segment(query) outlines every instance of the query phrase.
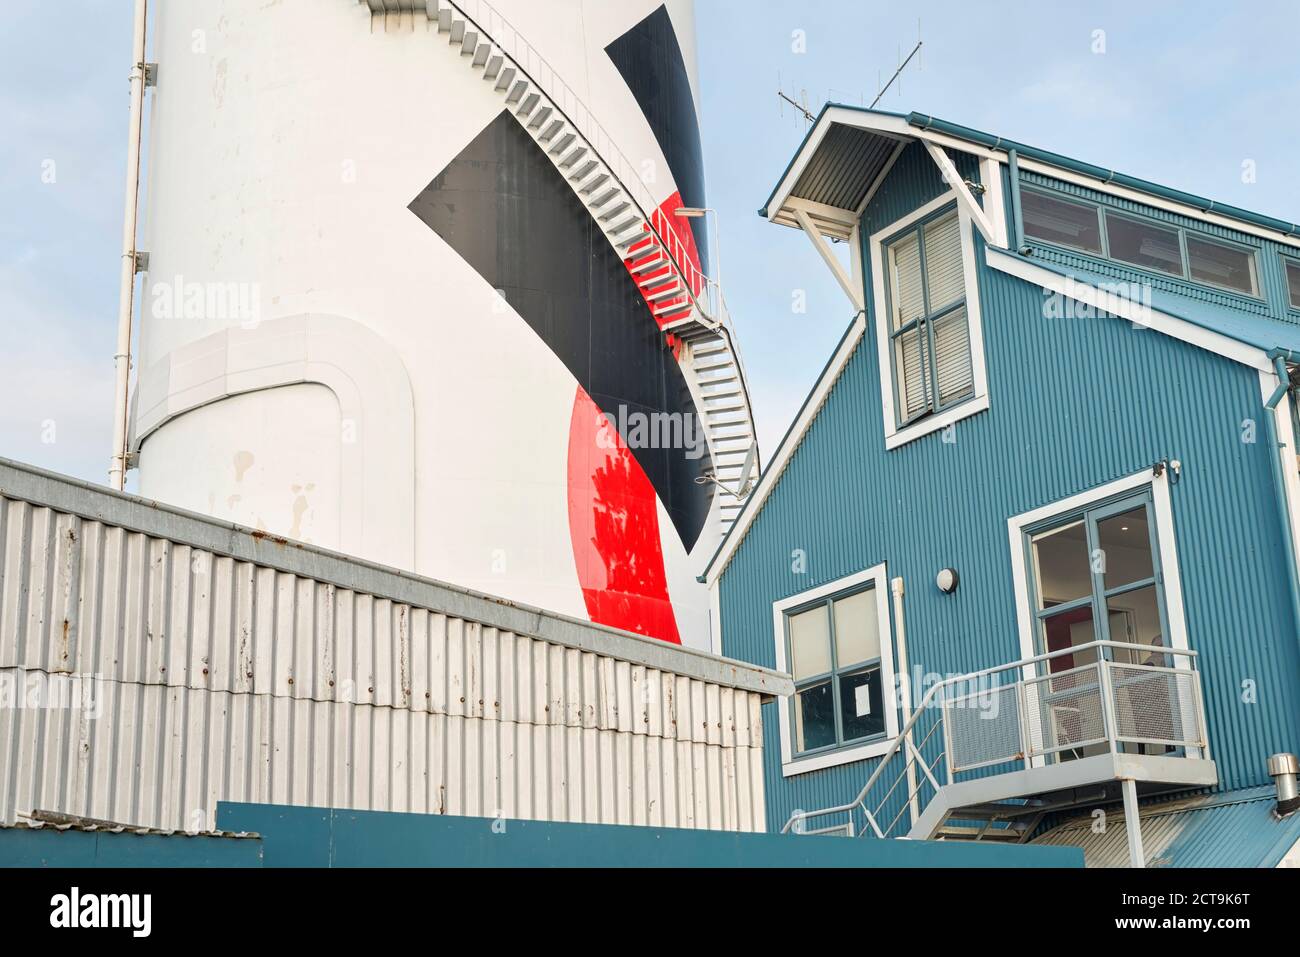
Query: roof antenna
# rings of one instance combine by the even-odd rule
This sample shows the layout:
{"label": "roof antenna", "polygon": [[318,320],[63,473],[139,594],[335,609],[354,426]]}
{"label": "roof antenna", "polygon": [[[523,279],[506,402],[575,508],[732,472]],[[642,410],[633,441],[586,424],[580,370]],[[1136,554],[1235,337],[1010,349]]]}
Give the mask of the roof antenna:
{"label": "roof antenna", "polygon": [[[797,101],[781,89],[781,78],[778,72],[778,98],[784,103],[788,103],[803,116],[807,127],[811,126],[816,118],[809,108],[807,90],[801,90],[799,100]],[[784,106],[781,106],[781,115],[784,116]]]}
{"label": "roof antenna", "polygon": [[[880,89],[869,108],[874,108],[880,101],[888,90],[895,82],[906,67],[922,48],[922,42],[920,38],[920,22],[918,18],[918,39],[915,45],[905,59],[901,55],[901,46],[899,52],[900,63],[888,82]],[[921,64],[918,60],[918,69],[921,69]],[[898,90],[901,97],[901,83]]]}

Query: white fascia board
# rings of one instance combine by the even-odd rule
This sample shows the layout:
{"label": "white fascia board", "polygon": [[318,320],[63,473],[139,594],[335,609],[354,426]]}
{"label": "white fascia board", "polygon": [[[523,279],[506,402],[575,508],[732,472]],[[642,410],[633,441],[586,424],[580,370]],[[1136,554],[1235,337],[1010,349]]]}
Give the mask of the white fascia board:
{"label": "white fascia board", "polygon": [[[1115,293],[1104,291],[1088,282],[1067,277],[1029,262],[1019,256],[986,246],[986,261],[991,268],[1111,314],[1263,372],[1271,371],[1272,365],[1265,351]],[[1125,285],[1118,280],[1116,286]]]}
{"label": "white fascia board", "polygon": [[756,517],[761,511],[767,499],[826,400],[865,333],[866,325],[865,314],[858,312],[841,343],[805,402],[798,416],[786,434],[769,466],[763,473],[706,572],[706,581],[711,587],[719,580]]}
{"label": "white fascia board", "polygon": [[[1283,488],[1288,510],[1291,560],[1296,563],[1300,572],[1300,470],[1296,467],[1298,460],[1294,440],[1292,402],[1285,395],[1272,412],[1265,409],[1264,414],[1273,416],[1279,447],[1270,453],[1282,458]],[[1265,372],[1259,372],[1262,401],[1267,402],[1279,386],[1280,381],[1275,371]]]}

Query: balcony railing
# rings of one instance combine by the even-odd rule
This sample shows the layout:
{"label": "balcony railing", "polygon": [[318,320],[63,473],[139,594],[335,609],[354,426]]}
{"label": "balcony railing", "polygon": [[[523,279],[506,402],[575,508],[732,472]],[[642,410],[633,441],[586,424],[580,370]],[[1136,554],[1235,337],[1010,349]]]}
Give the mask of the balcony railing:
{"label": "balcony railing", "polygon": [[[1102,755],[1209,760],[1201,684],[1195,651],[1119,642],[1098,641],[947,679],[930,688],[852,803],[810,812],[795,811],[782,832],[872,835],[880,838],[906,836],[900,825],[909,812],[913,824],[928,804],[956,783],[1026,771],[1008,797],[1029,797],[1037,787],[1049,788],[1053,775],[1032,772]],[[1200,783],[1193,774],[1187,783]]]}

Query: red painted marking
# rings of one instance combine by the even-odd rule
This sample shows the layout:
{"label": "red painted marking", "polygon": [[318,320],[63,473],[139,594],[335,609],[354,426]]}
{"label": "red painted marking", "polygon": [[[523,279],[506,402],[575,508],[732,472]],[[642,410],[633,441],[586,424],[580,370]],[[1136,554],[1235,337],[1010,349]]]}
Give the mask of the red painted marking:
{"label": "red painted marking", "polygon": [[[672,227],[682,246],[683,268],[692,275],[682,277],[695,287],[692,291],[698,296],[702,290],[702,281],[698,278],[702,270],[693,232],[688,219],[675,216],[674,211],[684,206],[679,192],[675,192],[660,205],[659,209]],[[651,308],[651,314],[660,328],[669,322],[689,314],[690,299],[684,294],[646,302]],[[664,278],[672,273],[671,267],[666,263],[662,269],[655,269],[646,274],[632,276],[644,296],[657,284],[662,286]],[[657,247],[652,250],[647,247],[647,239],[630,249],[624,261],[630,272],[639,262],[644,262],[649,254],[659,254],[661,250]],[[681,309],[676,312],[655,314],[654,307],[669,304],[680,305]]]}
{"label": "red painted marking", "polygon": [[680,638],[667,586],[655,491],[646,474],[603,412],[580,386],[577,390],[571,420],[568,457],[568,517],[577,573],[589,616],[595,622],[680,644]]}

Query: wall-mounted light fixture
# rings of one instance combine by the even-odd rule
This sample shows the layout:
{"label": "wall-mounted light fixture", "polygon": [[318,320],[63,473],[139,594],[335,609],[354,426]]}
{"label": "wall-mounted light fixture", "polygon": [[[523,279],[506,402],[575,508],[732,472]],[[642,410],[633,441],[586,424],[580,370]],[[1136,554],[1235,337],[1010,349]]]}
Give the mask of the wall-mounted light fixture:
{"label": "wall-mounted light fixture", "polygon": [[940,570],[936,577],[936,585],[944,594],[950,594],[955,591],[959,583],[959,576],[957,571],[952,568],[945,568]]}

